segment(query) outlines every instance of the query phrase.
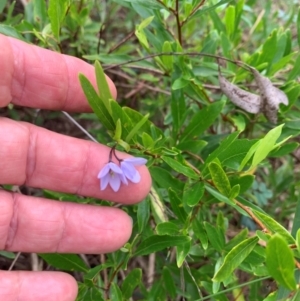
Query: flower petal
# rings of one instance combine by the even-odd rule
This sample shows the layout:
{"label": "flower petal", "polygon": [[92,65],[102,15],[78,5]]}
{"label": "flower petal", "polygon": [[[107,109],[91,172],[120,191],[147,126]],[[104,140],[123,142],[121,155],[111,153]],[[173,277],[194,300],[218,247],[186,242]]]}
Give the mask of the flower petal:
{"label": "flower petal", "polygon": [[109,162],[108,164],[111,170],[116,173],[119,174],[123,174],[123,172],[119,166],[112,162]]}
{"label": "flower petal", "polygon": [[122,161],[121,164],[121,168],[126,178],[130,180],[130,181],[134,183],[138,183],[140,180],[140,175],[136,169],[135,169],[133,165],[124,161]]}
{"label": "flower petal", "polygon": [[135,183],[139,183],[141,179],[141,177],[138,171],[136,171],[136,172],[130,179],[131,182]]}
{"label": "flower petal", "polygon": [[133,165],[137,166],[141,165],[145,165],[147,162],[147,160],[143,158],[139,157],[133,157],[129,158],[122,160]]}
{"label": "flower petal", "polygon": [[109,164],[106,164],[100,171],[97,177],[99,179],[103,178],[104,177],[109,173],[110,169],[110,168]]}
{"label": "flower petal", "polygon": [[113,191],[117,192],[119,190],[121,183],[121,181],[119,175],[115,174],[114,176],[110,177],[109,182],[110,185],[113,190]]}
{"label": "flower petal", "polygon": [[105,176],[101,178],[100,189],[103,190],[106,188],[109,182],[110,176],[111,175],[107,174]]}

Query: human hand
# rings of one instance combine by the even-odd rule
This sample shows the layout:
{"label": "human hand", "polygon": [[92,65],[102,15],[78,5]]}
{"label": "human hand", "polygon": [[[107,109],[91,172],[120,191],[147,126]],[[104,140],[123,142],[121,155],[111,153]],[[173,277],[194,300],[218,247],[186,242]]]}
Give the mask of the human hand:
{"label": "human hand", "polygon": [[[145,166],[138,167],[142,180],[137,184],[122,185],[118,192],[114,192],[109,186],[101,192],[97,175],[99,170],[107,163],[110,149],[103,145],[58,134],[25,122],[19,122],[0,117],[0,184],[24,185],[109,200],[125,204],[131,204],[142,200],[147,194],[151,185],[151,178]],[[60,202],[18,194],[0,190],[0,249],[10,251],[34,252],[85,253],[93,254],[111,252],[121,247],[130,238],[132,226],[131,218],[120,209],[114,208]],[[78,72],[83,73],[95,86],[94,67],[76,58],[59,54],[1,35],[0,37],[0,108],[11,103],[22,106],[54,110],[61,110],[77,112],[89,112],[90,108],[81,89],[78,78]],[[17,300],[28,301],[39,300],[48,301],[55,300],[64,301],[75,300],[77,293],[77,283],[70,275],[59,272],[16,272],[0,271],[0,300]],[[116,90],[112,82],[107,79],[112,93],[116,97]],[[124,158],[129,156],[118,152],[118,156]]]}

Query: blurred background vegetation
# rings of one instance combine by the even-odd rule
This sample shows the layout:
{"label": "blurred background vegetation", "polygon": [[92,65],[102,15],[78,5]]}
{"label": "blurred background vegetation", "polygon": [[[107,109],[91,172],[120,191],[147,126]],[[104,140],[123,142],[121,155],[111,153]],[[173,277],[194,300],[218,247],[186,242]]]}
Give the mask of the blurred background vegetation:
{"label": "blurred background vegetation", "polygon": [[[241,195],[257,208],[262,209],[295,236],[299,224],[297,206],[299,202],[299,169],[300,155],[298,148],[300,125],[299,99],[300,91],[300,22],[298,1],[218,0],[155,0],[50,1],[36,0],[11,1],[1,0],[0,5],[0,33],[11,36],[48,49],[77,57],[92,63],[96,60],[100,61],[105,71],[114,81],[118,90],[118,101],[120,105],[130,107],[144,115],[148,113],[153,124],[162,131],[163,135],[159,150],[143,145],[143,152],[158,155],[166,155],[188,158],[201,171],[204,162],[232,132],[240,131],[240,142],[223,158],[222,165],[233,187],[236,182],[242,186]],[[153,159],[150,163],[156,197],[150,197],[141,204],[124,208],[133,218],[135,222],[132,240],[123,250],[107,255],[52,255],[20,254],[12,269],[60,269],[72,273],[79,282],[80,290],[78,300],[168,300],[299,300],[300,296],[296,290],[291,293],[273,280],[265,267],[265,250],[260,245],[247,258],[247,262],[224,282],[212,282],[213,276],[230,250],[249,235],[253,236],[259,228],[256,222],[206,191],[192,211],[186,210],[185,215],[192,217],[184,224],[178,217],[181,211],[170,200],[170,186],[174,189],[184,204],[184,188],[189,182],[187,178],[164,162]],[[236,107],[221,93],[218,80],[218,63],[212,55],[247,63],[272,80],[273,84],[285,92],[289,99],[289,106],[281,106],[278,114],[279,124],[285,123],[279,140],[291,136],[287,144],[272,151],[268,158],[250,172],[256,176],[242,183],[237,168],[252,145],[274,127],[263,115],[250,114]],[[84,133],[61,112],[22,108],[12,105],[0,109],[0,115],[15,119],[28,121],[57,132],[84,139],[88,139]],[[174,247],[152,252],[146,256],[132,256],[130,246],[140,234],[142,240],[154,234],[170,234],[179,232],[192,238],[191,247],[185,253],[183,264],[179,265]],[[226,99],[226,104],[198,138],[187,150],[180,143],[186,129],[195,115],[208,106]],[[229,80],[245,89],[257,91],[252,75],[234,63],[222,61],[222,73]],[[95,114],[73,114],[74,118],[101,143],[107,144],[111,142],[110,136],[103,128]],[[26,194],[43,196],[67,201],[111,205],[107,202],[25,187],[8,187]],[[0,260],[2,269],[9,269],[16,254],[2,253]],[[158,198],[165,208],[163,212],[168,218],[161,220],[153,199]],[[185,52],[181,55],[167,56],[154,56],[163,52]],[[213,227],[218,228],[221,241],[220,251]],[[173,114],[177,109],[181,113],[178,122]],[[157,228],[159,224],[173,221],[164,228]],[[237,150],[241,158],[230,159]],[[200,226],[195,230],[195,218]],[[181,106],[176,102],[178,98],[182,100]],[[147,223],[141,223],[142,216]],[[130,287],[129,292],[124,289]]]}

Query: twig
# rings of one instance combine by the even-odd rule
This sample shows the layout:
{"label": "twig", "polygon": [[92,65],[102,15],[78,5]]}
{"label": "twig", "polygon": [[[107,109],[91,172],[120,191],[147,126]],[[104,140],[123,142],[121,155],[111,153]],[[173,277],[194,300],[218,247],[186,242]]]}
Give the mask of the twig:
{"label": "twig", "polygon": [[181,22],[181,27],[183,27],[188,20],[199,10],[201,6],[203,6],[206,0],[202,0],[197,6],[195,6],[191,12],[188,17]]}
{"label": "twig", "polygon": [[15,257],[8,270],[9,271],[11,271],[13,268],[21,253],[22,252],[18,252]]}
{"label": "twig", "polygon": [[135,32],[133,31],[131,32],[125,37],[120,41],[109,49],[108,54],[111,53],[117,49],[125,43],[134,36]]}
{"label": "twig", "polygon": [[73,123],[85,134],[93,141],[97,143],[99,142],[86,130],[70,115],[67,112],[63,111],[61,112]]}
{"label": "twig", "polygon": [[182,55],[191,56],[209,57],[211,58],[223,60],[230,62],[237,65],[246,70],[249,71],[250,67],[250,66],[245,63],[241,61],[237,61],[223,57],[216,55],[206,53],[196,52],[164,52],[160,53],[157,53],[148,55],[141,58],[129,60],[125,62],[105,67],[104,69],[105,71],[114,68],[130,64],[131,63],[139,62],[145,60],[146,60],[157,57],[164,56],[184,56]]}
{"label": "twig", "polygon": [[269,233],[270,233],[270,232],[260,220],[254,215],[249,207],[245,206],[236,200],[235,201],[237,206],[238,206],[244,210],[246,212],[247,212],[250,217],[259,225],[262,230],[263,231]]}

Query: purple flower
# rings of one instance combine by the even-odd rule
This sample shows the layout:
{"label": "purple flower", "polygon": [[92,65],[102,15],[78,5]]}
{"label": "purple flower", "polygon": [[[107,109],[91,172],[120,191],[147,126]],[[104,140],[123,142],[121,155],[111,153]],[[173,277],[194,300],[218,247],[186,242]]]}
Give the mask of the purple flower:
{"label": "purple flower", "polygon": [[101,182],[100,187],[101,190],[104,190],[107,186],[109,184],[113,190],[113,191],[117,192],[120,188],[121,182],[127,185],[128,183],[123,171],[119,166],[112,162],[108,162],[99,173],[98,176]]}
{"label": "purple flower", "polygon": [[134,183],[138,183],[140,181],[141,177],[139,173],[135,168],[135,166],[145,165],[147,162],[147,160],[143,158],[135,157],[131,157],[133,158],[128,158],[121,161],[120,166],[124,176],[129,180]]}

